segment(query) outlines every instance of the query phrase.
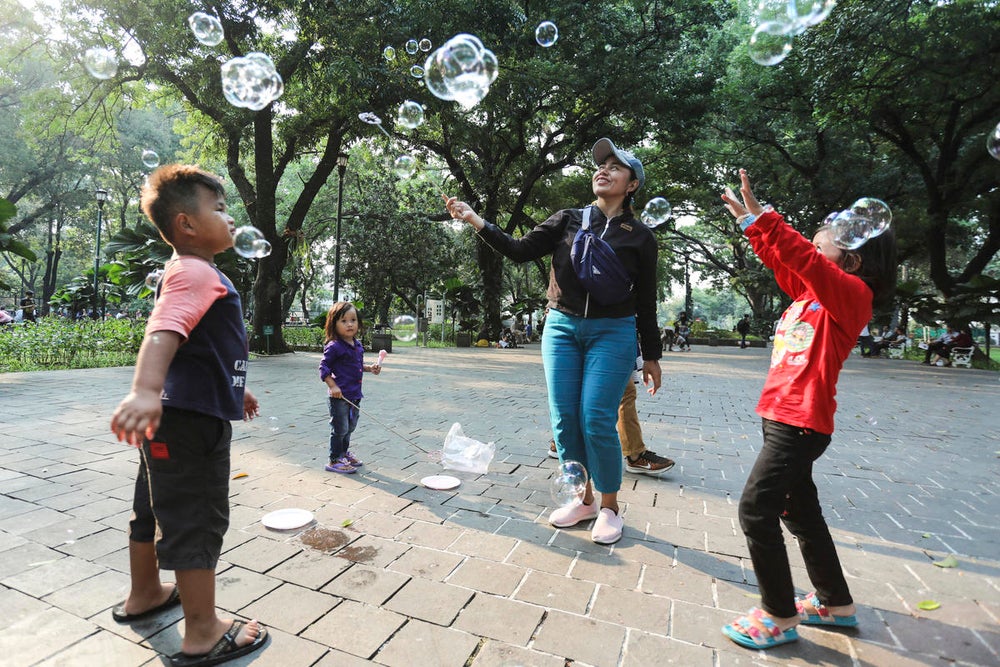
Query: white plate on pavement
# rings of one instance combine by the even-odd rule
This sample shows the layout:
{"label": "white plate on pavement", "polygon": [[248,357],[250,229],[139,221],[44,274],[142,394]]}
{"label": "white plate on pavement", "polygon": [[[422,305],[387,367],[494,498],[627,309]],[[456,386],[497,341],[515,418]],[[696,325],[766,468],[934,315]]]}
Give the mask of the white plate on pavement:
{"label": "white plate on pavement", "polygon": [[303,509],[289,508],[274,511],[265,515],[261,520],[265,527],[277,530],[290,530],[300,528],[312,522],[314,517],[313,513]]}
{"label": "white plate on pavement", "polygon": [[421,484],[428,488],[438,490],[447,490],[455,488],[459,486],[461,482],[459,479],[448,475],[434,475],[421,478]]}

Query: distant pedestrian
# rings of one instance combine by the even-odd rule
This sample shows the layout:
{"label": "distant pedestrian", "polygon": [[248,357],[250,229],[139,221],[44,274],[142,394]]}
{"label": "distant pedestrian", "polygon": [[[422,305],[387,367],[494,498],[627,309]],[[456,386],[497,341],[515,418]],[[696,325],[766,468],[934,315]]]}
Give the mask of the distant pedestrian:
{"label": "distant pedestrian", "polygon": [[325,324],[326,340],[319,368],[320,378],[328,387],[328,404],[331,430],[329,440],[329,462],[325,467],[326,471],[347,474],[354,473],[364,463],[350,451],[350,437],[356,428],[359,417],[359,407],[362,397],[362,378],[364,371],[378,375],[382,369],[379,364],[364,364],[364,347],[357,337],[361,326],[358,311],[352,303],[342,301],[334,304],[328,312]]}
{"label": "distant pedestrian", "polygon": [[[822,226],[810,242],[786,223],[774,209],[762,207],[754,197],[747,174],[740,169],[742,203],[729,188],[722,197],[764,264],[773,270],[779,286],[793,299],[777,327],[769,372],[756,411],[762,418],[763,444],[747,480],[739,504],[740,525],[745,533],[761,597],[761,605],[721,629],[732,641],[749,648],[764,649],[797,640],[796,624],[857,626],[856,609],[819,502],[812,476],[813,462],[821,456],[830,443],[834,425],[836,380],[862,329],[871,321],[873,302],[881,302],[893,292],[896,267],[894,234],[891,228],[853,251],[834,246],[831,228]],[[797,600],[781,528],[782,521],[796,539],[815,592]]]}
{"label": "distant pedestrian", "polygon": [[[249,357],[240,296],[229,279],[213,263],[214,256],[232,246],[233,218],[227,213],[223,186],[217,177],[190,165],[167,165],[152,172],[141,194],[142,211],[155,223],[163,239],[175,249],[157,288],[157,297],[138,356],[130,393],[120,402],[111,419],[111,429],[119,440],[141,448],[129,530],[130,591],[126,600],[113,608],[112,617],[122,624],[145,618],[181,603],[185,621],[181,651],[169,659],[175,667],[218,664],[262,648],[268,633],[258,622],[219,618],[215,605],[215,570],[229,523],[229,496],[231,419],[251,419],[259,413],[258,401],[244,385]],[[176,570],[176,586],[160,583],[160,569]]]}
{"label": "distant pedestrian", "polygon": [[738,321],[736,328],[741,337],[740,348],[744,349],[748,347],[747,338],[751,327],[750,314],[745,314],[742,319]]}
{"label": "distant pedestrian", "polygon": [[34,299],[34,292],[31,290],[27,290],[24,297],[20,300],[20,305],[22,312],[23,321],[36,322],[36,305]]}

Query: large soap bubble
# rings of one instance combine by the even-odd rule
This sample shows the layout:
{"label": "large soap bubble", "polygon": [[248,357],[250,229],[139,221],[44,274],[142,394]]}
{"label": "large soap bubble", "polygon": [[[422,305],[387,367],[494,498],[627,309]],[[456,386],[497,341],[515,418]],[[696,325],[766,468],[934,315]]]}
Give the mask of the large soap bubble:
{"label": "large soap bubble", "polygon": [[537,26],[535,32],[535,38],[537,43],[541,46],[546,48],[551,47],[557,42],[559,34],[556,24],[550,21],[544,21]]}
{"label": "large soap bubble", "polygon": [[398,156],[394,162],[393,169],[399,178],[404,179],[411,177],[416,170],[417,166],[416,160],[410,155],[405,154]]}
{"label": "large soap bubble", "polygon": [[417,338],[417,321],[412,315],[400,315],[393,320],[392,329],[394,337],[398,340],[405,342],[412,341]]}
{"label": "large soap bubble", "polygon": [[659,197],[655,197],[648,201],[640,216],[641,221],[649,228],[654,228],[666,222],[670,217],[672,213],[672,208],[669,202],[665,198]]}
{"label": "large soap bubble", "polygon": [[890,226],[892,219],[892,214],[888,205],[883,201],[875,198],[867,197],[862,197],[853,203],[850,208],[851,212],[863,219],[867,220],[869,227],[869,238],[875,237],[883,233]]}
{"label": "large soap bubble", "polygon": [[118,61],[117,56],[114,50],[95,46],[86,50],[83,57],[83,62],[84,66],[90,75],[98,79],[105,80],[114,77],[117,72],[118,66]]}
{"label": "large soap bubble", "polygon": [[252,226],[244,226],[237,229],[233,235],[233,246],[236,253],[245,258],[262,258],[270,255],[272,249],[271,245],[264,237],[263,233],[258,229]]}
{"label": "large soap bubble", "polygon": [[223,64],[221,69],[223,92],[227,100],[235,106],[248,108],[257,112],[282,95],[284,88],[283,81],[270,57],[260,52],[252,52],[243,57],[236,57]]}
{"label": "large soap bubble", "polygon": [[557,507],[567,507],[582,503],[585,496],[588,478],[587,472],[582,463],[572,460],[565,460],[559,467],[550,482],[550,496]]}
{"label": "large soap bubble", "polygon": [[195,12],[188,17],[188,24],[192,32],[198,41],[207,46],[215,46],[222,42],[224,38],[224,32],[223,27],[218,18],[210,14],[203,12]]}
{"label": "large soap bubble", "polygon": [[830,223],[832,244],[842,249],[855,250],[861,247],[870,238],[871,222],[849,210],[844,210],[836,214]]}
{"label": "large soap bubble", "polygon": [[427,58],[424,67],[424,79],[428,88],[433,94],[441,99],[457,101],[464,109],[470,109],[483,99],[489,91],[490,84],[495,80],[497,69],[497,61],[495,55],[483,46],[481,41],[475,36],[467,34],[459,34],[450,39]]}
{"label": "large soap bubble", "polygon": [[766,66],[776,65],[783,61],[791,51],[793,37],[786,29],[786,25],[775,21],[768,21],[760,24],[756,29],[751,37],[749,44],[749,54],[752,60],[758,64]]}
{"label": "large soap bubble", "polygon": [[156,168],[160,163],[160,157],[156,152],[150,149],[142,150],[141,159],[144,166],[151,169]]}
{"label": "large soap bubble", "polygon": [[995,159],[1000,160],[1000,125],[999,123],[989,135],[987,139],[987,149],[990,155]]}

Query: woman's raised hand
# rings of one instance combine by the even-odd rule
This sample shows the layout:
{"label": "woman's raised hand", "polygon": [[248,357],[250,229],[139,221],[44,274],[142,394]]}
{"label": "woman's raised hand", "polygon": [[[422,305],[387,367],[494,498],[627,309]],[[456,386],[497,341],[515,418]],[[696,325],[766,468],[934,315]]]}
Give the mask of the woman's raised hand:
{"label": "woman's raised hand", "polygon": [[734,217],[738,218],[748,213],[758,216],[763,212],[763,206],[758,202],[751,189],[750,182],[745,169],[740,168],[739,173],[741,181],[740,194],[742,198],[742,202],[738,199],[736,194],[727,186],[721,197],[727,208]]}
{"label": "woman's raised hand", "polygon": [[485,222],[469,205],[464,202],[460,201],[455,197],[450,197],[442,193],[442,198],[446,205],[447,210],[453,219],[466,221],[478,230],[484,226]]}

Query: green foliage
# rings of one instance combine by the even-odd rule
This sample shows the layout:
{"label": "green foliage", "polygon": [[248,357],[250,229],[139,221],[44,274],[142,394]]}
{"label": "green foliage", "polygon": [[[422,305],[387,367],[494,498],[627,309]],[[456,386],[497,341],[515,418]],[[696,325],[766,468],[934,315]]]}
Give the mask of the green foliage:
{"label": "green foliage", "polygon": [[102,367],[133,364],[144,335],[145,321],[128,319],[99,321],[85,320],[73,321],[56,317],[42,317],[37,323],[0,327],[0,372]]}

